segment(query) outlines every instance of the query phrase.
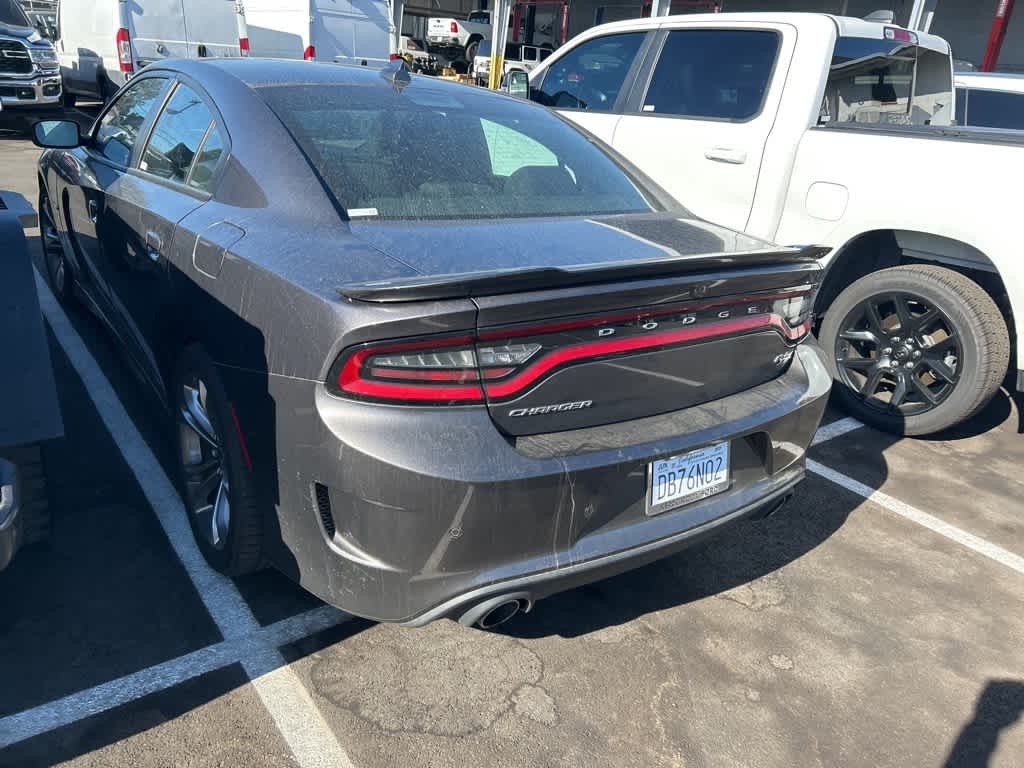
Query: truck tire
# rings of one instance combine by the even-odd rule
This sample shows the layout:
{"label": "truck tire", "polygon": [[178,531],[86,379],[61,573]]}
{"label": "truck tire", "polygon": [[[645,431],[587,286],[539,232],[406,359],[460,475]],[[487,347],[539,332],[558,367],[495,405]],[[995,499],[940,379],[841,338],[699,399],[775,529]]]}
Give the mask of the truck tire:
{"label": "truck tire", "polygon": [[977,414],[997,391],[1008,369],[1011,345],[1006,323],[992,298],[974,281],[950,269],[924,265],[907,265],[881,270],[859,279],[842,291],[828,309],[818,334],[834,379],[837,400],[851,415],[878,429],[898,435],[927,435],[947,429]]}
{"label": "truck tire", "polygon": [[178,448],[176,452],[179,489],[197,544],[210,565],[227,576],[235,577],[258,571],[263,565],[263,531],[262,518],[257,501],[257,487],[231,403],[216,367],[201,346],[193,344],[185,348],[179,357],[173,377],[170,401],[174,404]]}
{"label": "truck tire", "polygon": [[469,39],[464,49],[464,57],[470,67],[477,53],[477,50],[482,39],[481,37],[477,36]]}

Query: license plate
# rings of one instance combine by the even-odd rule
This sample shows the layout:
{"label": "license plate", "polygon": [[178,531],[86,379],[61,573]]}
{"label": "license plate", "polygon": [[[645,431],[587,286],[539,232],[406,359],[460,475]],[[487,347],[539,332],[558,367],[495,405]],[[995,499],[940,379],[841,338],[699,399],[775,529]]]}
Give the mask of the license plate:
{"label": "license plate", "polygon": [[729,453],[729,443],[721,443],[680,455],[650,462],[648,471],[649,487],[647,514],[651,515],[720,493],[728,488],[730,480]]}

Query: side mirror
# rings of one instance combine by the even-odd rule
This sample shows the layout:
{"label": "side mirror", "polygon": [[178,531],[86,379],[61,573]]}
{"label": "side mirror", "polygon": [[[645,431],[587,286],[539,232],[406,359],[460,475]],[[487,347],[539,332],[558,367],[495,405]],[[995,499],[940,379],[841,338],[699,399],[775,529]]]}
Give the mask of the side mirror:
{"label": "side mirror", "polygon": [[61,148],[68,149],[77,147],[83,144],[79,124],[73,121],[61,120],[45,120],[34,123],[33,128],[33,143],[42,148]]}
{"label": "side mirror", "polygon": [[505,91],[511,96],[525,99],[529,99],[529,86],[528,73],[521,71],[513,71],[508,73],[505,86]]}

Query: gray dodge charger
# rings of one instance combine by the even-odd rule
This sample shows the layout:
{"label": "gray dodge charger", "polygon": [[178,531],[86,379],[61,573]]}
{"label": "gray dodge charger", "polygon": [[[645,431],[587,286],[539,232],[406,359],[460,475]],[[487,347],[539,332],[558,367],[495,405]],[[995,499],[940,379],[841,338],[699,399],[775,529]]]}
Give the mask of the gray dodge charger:
{"label": "gray dodge charger", "polygon": [[541,106],[471,87],[410,75],[400,66],[381,71],[299,62],[225,60],[155,63],[129,82],[84,136],[73,122],[37,123],[41,223],[47,277],[58,299],[81,301],[106,323],[133,369],[173,416],[181,493],[198,543],[213,567],[233,576],[271,564],[325,600],[360,616],[418,626],[445,616],[488,628],[548,595],[650,562],[742,520],[775,512],[804,475],[804,453],[820,421],[831,380],[809,335],[813,298],[821,276],[815,248],[783,248],[698,220],[610,149]]}

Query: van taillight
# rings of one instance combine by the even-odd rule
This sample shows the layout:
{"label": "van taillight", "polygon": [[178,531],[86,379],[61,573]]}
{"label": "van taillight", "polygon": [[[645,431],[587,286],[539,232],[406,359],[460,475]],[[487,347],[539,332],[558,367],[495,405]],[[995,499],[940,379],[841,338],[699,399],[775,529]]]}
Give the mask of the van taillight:
{"label": "van taillight", "polygon": [[239,39],[239,44],[240,54],[243,58],[249,56],[250,52],[250,45],[248,37],[243,37]]}
{"label": "van taillight", "polygon": [[316,56],[316,51],[314,46],[311,45],[306,47],[303,54],[303,58],[308,61],[315,60]]}
{"label": "van taillight", "polygon": [[116,34],[116,44],[118,53],[119,65],[120,71],[124,73],[133,73],[134,69],[132,58],[131,44],[129,32],[127,28],[119,28]]}
{"label": "van taillight", "polygon": [[453,33],[458,33],[458,26],[457,22],[453,20],[450,24],[450,32]]}

